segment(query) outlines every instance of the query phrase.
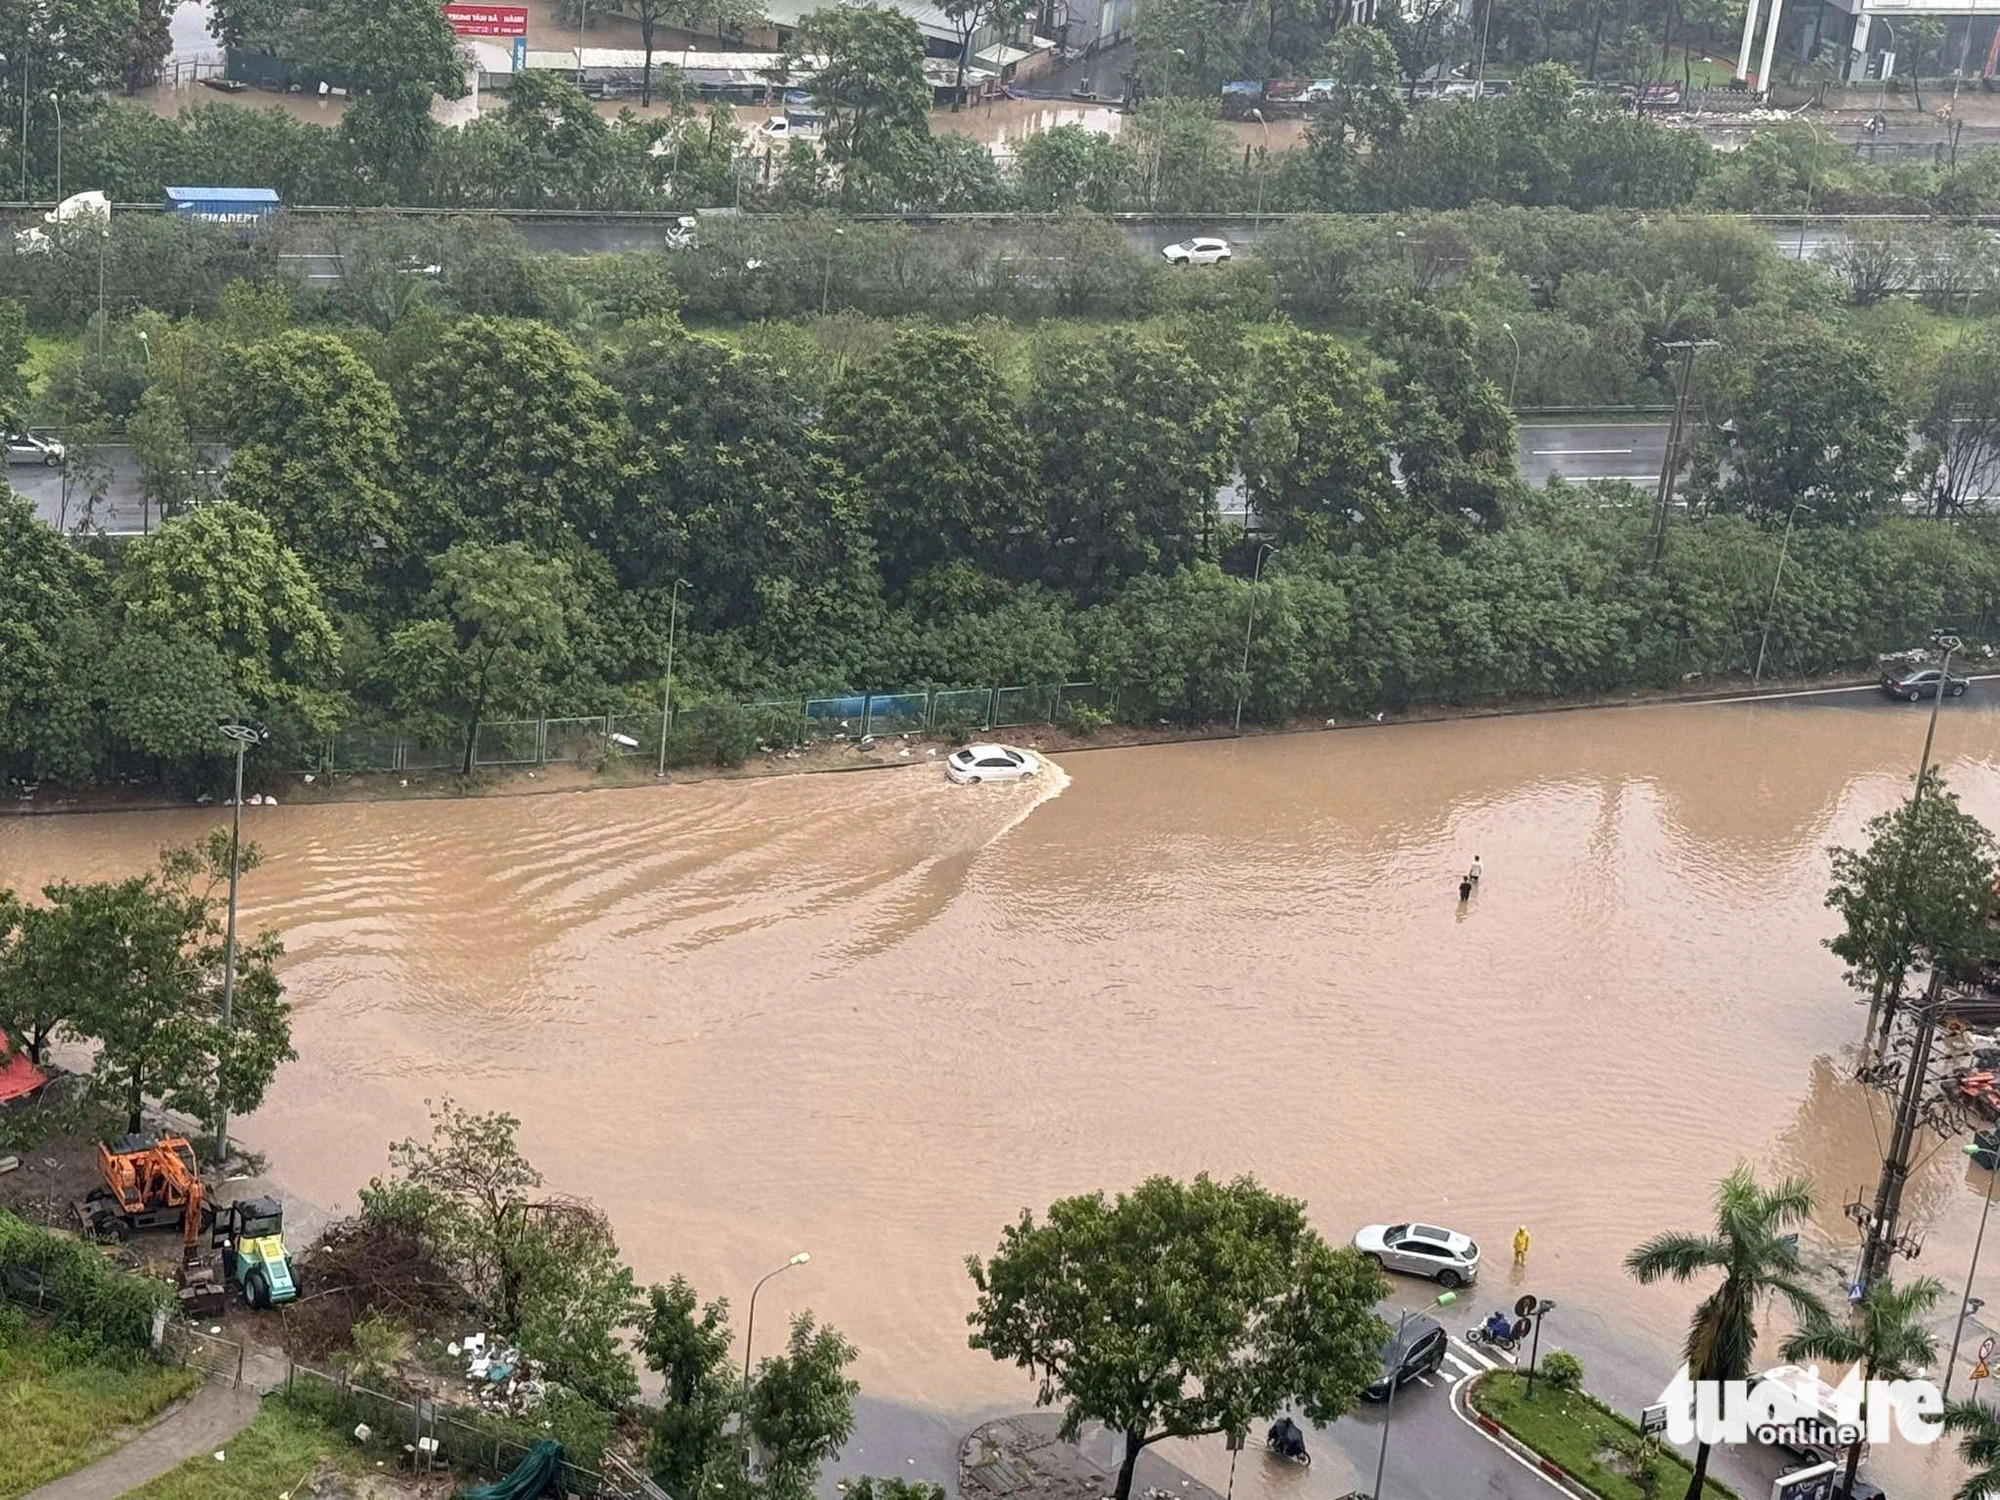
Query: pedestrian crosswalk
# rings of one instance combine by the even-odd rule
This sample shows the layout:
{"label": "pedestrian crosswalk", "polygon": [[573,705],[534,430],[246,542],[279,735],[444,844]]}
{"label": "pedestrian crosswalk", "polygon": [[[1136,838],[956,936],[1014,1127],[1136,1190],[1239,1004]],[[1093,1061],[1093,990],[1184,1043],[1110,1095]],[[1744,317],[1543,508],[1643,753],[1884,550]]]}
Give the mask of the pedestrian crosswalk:
{"label": "pedestrian crosswalk", "polygon": [[1514,1355],[1503,1350],[1475,1347],[1454,1336],[1445,1358],[1463,1375],[1469,1376],[1497,1368],[1503,1362],[1509,1365],[1518,1363]]}

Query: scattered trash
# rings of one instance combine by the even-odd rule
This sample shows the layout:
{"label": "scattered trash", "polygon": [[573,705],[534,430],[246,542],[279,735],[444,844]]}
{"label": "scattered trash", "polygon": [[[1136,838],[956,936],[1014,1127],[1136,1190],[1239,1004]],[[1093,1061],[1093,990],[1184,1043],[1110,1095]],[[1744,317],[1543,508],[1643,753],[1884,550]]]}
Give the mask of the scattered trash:
{"label": "scattered trash", "polygon": [[278,800],[275,795],[266,794],[264,798],[264,805],[269,806],[274,806],[278,805]]}
{"label": "scattered trash", "polygon": [[211,1325],[208,1331],[211,1336],[218,1336],[222,1333],[222,1329],[220,1325]]}
{"label": "scattered trash", "polygon": [[19,1157],[12,1155],[0,1157],[0,1176],[18,1170],[20,1164]]}
{"label": "scattered trash", "polygon": [[313,773],[304,773],[302,780],[309,785],[316,781],[316,775]]}
{"label": "scattered trash", "polygon": [[373,1430],[366,1422],[357,1424],[352,1433],[357,1441],[365,1443],[373,1436]]}
{"label": "scattered trash", "polygon": [[461,1356],[461,1345],[455,1341],[447,1344],[446,1349],[447,1354],[455,1358]]}
{"label": "scattered trash", "polygon": [[219,1463],[226,1461],[226,1455],[224,1450],[216,1450],[213,1455],[214,1460]]}
{"label": "scattered trash", "polygon": [[909,758],[911,751],[907,748],[902,748],[898,753],[900,758]]}

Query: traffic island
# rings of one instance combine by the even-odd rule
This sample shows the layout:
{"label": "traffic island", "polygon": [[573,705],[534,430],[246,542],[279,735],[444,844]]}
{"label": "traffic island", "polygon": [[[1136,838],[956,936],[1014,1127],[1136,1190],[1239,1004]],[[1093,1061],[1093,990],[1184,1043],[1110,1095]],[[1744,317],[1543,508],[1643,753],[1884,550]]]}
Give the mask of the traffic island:
{"label": "traffic island", "polygon": [[[1550,1475],[1574,1489],[1609,1500],[1675,1500],[1685,1495],[1692,1476],[1691,1464],[1656,1438],[1644,1437],[1635,1423],[1581,1391],[1559,1389],[1545,1379],[1537,1381],[1533,1401],[1527,1398],[1527,1377],[1516,1371],[1492,1371],[1471,1382],[1466,1398],[1480,1428],[1524,1450]],[[1702,1488],[1703,1500],[1738,1500],[1735,1490],[1709,1477]]]}

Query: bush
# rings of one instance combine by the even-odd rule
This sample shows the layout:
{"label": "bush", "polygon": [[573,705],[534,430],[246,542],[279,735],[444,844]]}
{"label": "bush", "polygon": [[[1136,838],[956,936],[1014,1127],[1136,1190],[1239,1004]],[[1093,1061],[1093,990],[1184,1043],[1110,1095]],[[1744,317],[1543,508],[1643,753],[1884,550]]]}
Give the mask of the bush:
{"label": "bush", "polygon": [[1540,1361],[1540,1375],[1554,1388],[1564,1391],[1575,1391],[1581,1388],[1584,1375],[1584,1366],[1579,1357],[1564,1348],[1555,1348]]}
{"label": "bush", "polygon": [[31,1224],[0,1210],[0,1274],[31,1272],[44,1286],[60,1332],[112,1348],[133,1351],[151,1348],[154,1316],[164,1312],[173,1298],[166,1284],[121,1273],[107,1265],[94,1247],[75,1237]]}
{"label": "bush", "polygon": [[1078,700],[1066,700],[1058,706],[1057,725],[1071,734],[1088,735],[1112,722],[1112,714],[1106,710]]}

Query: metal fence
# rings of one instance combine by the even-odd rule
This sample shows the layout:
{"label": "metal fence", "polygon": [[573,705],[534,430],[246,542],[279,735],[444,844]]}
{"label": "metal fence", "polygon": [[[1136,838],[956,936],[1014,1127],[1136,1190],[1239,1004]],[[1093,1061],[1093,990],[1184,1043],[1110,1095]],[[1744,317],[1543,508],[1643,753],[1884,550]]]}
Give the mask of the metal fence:
{"label": "metal fence", "polygon": [[[419,1472],[445,1467],[497,1476],[508,1473],[527,1455],[530,1445],[466,1418],[475,1415],[465,1409],[422,1397],[406,1399],[355,1382],[345,1375],[331,1374],[295,1362],[288,1364],[285,1395],[343,1430],[365,1423],[374,1438],[397,1448],[407,1447]],[[565,1494],[620,1500],[640,1500],[643,1488],[564,1459],[561,1476]]]}
{"label": "metal fence", "polygon": [[[858,693],[726,703],[706,702],[675,707],[669,745],[670,757],[709,736],[749,733],[757,745],[776,746],[899,734],[967,733],[1060,722],[1066,710],[1082,708],[1097,714],[1115,714],[1116,690],[1088,682],[1014,685],[985,688],[916,688],[890,693]],[[657,712],[488,721],[478,727],[471,760],[474,767],[563,763],[594,765],[608,758],[657,754],[661,737],[661,714]],[[391,725],[347,731],[316,748],[314,762],[302,769],[328,774],[456,769],[464,763],[464,738],[436,740]]]}

